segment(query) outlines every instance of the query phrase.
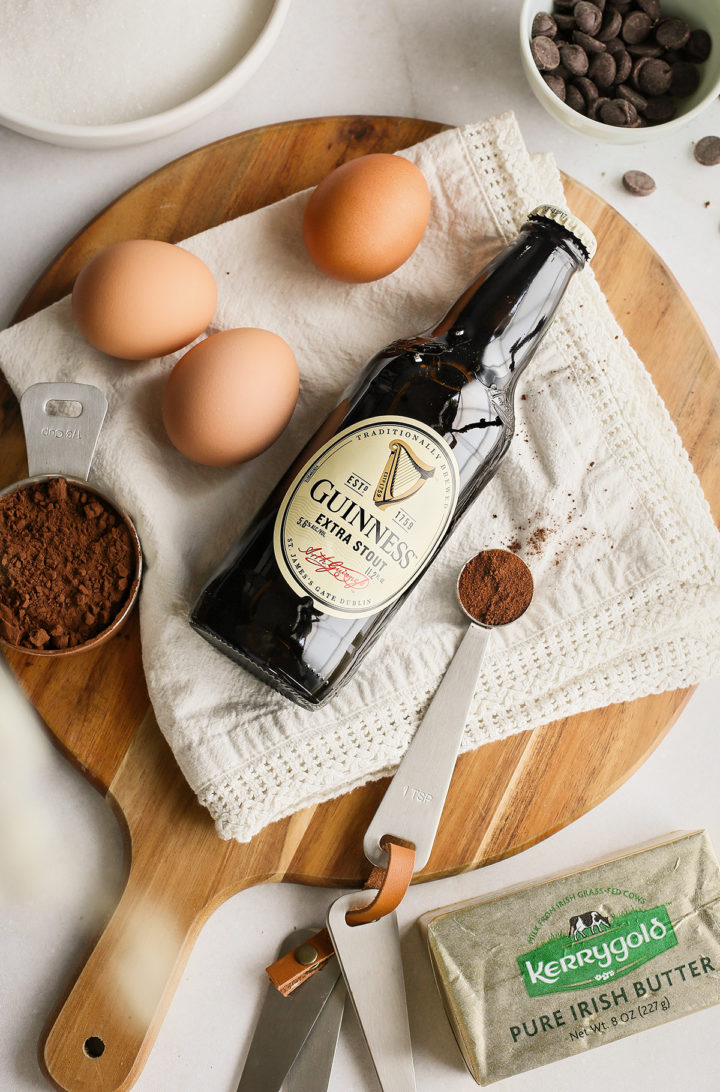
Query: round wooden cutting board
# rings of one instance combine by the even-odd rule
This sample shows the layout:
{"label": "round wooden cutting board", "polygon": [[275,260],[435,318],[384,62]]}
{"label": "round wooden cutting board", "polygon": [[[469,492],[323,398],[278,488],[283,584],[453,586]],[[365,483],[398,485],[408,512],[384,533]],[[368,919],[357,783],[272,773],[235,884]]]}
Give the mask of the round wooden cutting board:
{"label": "round wooden cutting board", "polygon": [[[64,752],[105,795],[120,816],[128,839],[129,873],[122,899],[50,1028],[42,1052],[48,1076],[61,1089],[111,1091],[130,1088],[139,1073],[197,933],[213,909],[235,891],[260,883],[283,880],[320,885],[359,886],[370,871],[362,852],[362,837],[388,782],[378,782],[269,826],[246,845],[220,841],[207,813],[197,804],[152,716],[141,667],[137,617],[120,635],[96,651],[55,661],[8,652],[10,666]],[[676,691],[562,720],[487,746],[460,758],[433,853],[419,881],[475,868],[524,849],[580,816],[622,784],[657,746],[688,699],[690,691]],[[176,241],[312,185],[342,160],[373,151],[393,151],[424,139],[443,128],[433,122],[387,117],[332,117],[277,125],[240,134],[196,151],[164,167],[119,198],[74,239],[38,281],[15,317],[22,319],[68,292],[79,269],[96,251],[122,238],[147,237]],[[599,241],[595,273],[631,343],[645,362],[679,430],[717,518],[720,507],[720,369],[709,339],[675,280],[643,238],[605,202],[572,179],[565,179],[569,207],[593,228]],[[110,974],[148,906],[165,921],[166,952],[146,1001],[146,1018],[129,1023]],[[2,486],[25,475],[25,453],[17,406],[5,386],[0,441]],[[83,1049],[90,1036],[102,1042],[102,1052]]]}

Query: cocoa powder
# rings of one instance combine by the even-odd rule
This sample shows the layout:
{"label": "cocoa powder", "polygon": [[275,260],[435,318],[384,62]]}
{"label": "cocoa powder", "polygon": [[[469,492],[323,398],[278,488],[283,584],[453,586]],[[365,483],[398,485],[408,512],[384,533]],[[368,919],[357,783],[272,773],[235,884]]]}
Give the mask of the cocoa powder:
{"label": "cocoa powder", "polygon": [[479,553],[464,566],[458,582],[458,593],[462,606],[478,623],[489,626],[504,625],[518,618],[528,608],[533,594],[533,580],[529,569],[521,559],[511,552],[503,549],[491,549]]}
{"label": "cocoa powder", "polygon": [[95,637],[111,625],[126,604],[134,588],[137,565],[134,544],[124,519],[110,504],[89,489],[85,489],[60,477],[23,486],[0,498],[0,638],[19,648],[57,650],[75,647]]}

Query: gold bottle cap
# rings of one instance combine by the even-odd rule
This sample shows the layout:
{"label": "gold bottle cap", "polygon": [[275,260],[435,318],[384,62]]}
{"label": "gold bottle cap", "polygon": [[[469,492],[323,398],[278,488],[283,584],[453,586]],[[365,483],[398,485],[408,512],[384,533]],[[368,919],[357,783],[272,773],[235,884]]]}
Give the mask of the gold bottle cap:
{"label": "gold bottle cap", "polygon": [[543,204],[536,207],[529,215],[528,219],[548,219],[558,224],[574,235],[586,252],[588,261],[592,260],[597,248],[597,243],[594,235],[582,221],[567,210],[550,204]]}

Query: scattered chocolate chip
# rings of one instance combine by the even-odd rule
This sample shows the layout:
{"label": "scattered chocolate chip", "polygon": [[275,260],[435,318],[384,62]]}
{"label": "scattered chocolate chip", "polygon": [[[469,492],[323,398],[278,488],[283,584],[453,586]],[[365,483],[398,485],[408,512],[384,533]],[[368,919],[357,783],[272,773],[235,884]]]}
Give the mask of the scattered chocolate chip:
{"label": "scattered chocolate chip", "polygon": [[650,18],[655,23],[660,17],[660,4],[659,0],[636,0],[637,6],[650,17]]}
{"label": "scattered chocolate chip", "polygon": [[556,37],[558,29],[556,22],[552,15],[546,12],[538,12],[534,18],[532,25],[531,34],[533,38],[540,36],[544,36],[553,39]]}
{"label": "scattered chocolate chip", "polygon": [[637,11],[627,14],[622,23],[621,35],[627,44],[637,44],[643,42],[648,36],[652,28],[652,21],[648,15],[642,11]]}
{"label": "scattered chocolate chip", "polygon": [[669,91],[672,80],[672,68],[662,59],[649,57],[641,68],[638,75],[638,87],[640,91],[649,95],[664,95]]}
{"label": "scattered chocolate chip", "polygon": [[631,194],[637,196],[645,196],[651,194],[656,188],[656,184],[653,178],[645,172],[636,170],[631,170],[624,174],[622,180],[624,188]]}
{"label": "scattered chocolate chip", "polygon": [[620,127],[627,127],[632,126],[638,117],[637,110],[630,102],[620,99],[614,99],[604,104],[600,110],[600,119],[607,124]]}
{"label": "scattered chocolate chip", "polygon": [[690,36],[690,27],[683,19],[672,17],[662,18],[655,30],[655,38],[658,43],[668,49],[680,49],[688,43]]}
{"label": "scattered chocolate chip", "polygon": [[555,68],[560,62],[560,55],[558,47],[552,39],[543,35],[534,38],[531,43],[531,52],[537,66],[540,71],[550,71]]}
{"label": "scattered chocolate chip", "polygon": [[698,163],[708,166],[717,165],[720,161],[720,137],[711,135],[702,138],[695,144],[693,152],[694,156]]}
{"label": "scattered chocolate chip", "polygon": [[588,69],[588,76],[596,85],[600,89],[605,90],[611,87],[615,81],[616,75],[616,63],[614,58],[611,54],[605,53],[600,53],[593,56]]}
{"label": "scattered chocolate chip", "polygon": [[602,19],[602,13],[596,5],[586,0],[580,0],[573,9],[573,13],[577,29],[592,36],[601,27]]}

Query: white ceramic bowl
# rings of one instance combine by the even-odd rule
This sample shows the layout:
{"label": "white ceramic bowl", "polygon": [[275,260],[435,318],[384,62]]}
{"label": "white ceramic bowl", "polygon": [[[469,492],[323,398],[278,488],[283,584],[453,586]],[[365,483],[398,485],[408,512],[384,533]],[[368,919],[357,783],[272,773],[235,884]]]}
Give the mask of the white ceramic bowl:
{"label": "white ceramic bowl", "polygon": [[693,95],[678,101],[678,113],[672,120],[657,125],[634,129],[612,126],[591,119],[570,108],[549,89],[536,66],[530,50],[531,30],[534,17],[539,11],[552,11],[552,0],[524,0],[520,21],[520,39],[521,61],[532,91],[549,114],[572,129],[596,140],[617,144],[635,144],[657,139],[678,130],[715,100],[720,92],[720,0],[661,0],[663,16],[679,16],[687,20],[692,29],[703,28],[710,34],[713,44],[711,53],[707,60],[698,66],[701,78],[699,87]]}
{"label": "white ceramic bowl", "polygon": [[[85,148],[106,148],[124,146],[145,142],[171,133],[190,125],[229,100],[258,68],[267,55],[278,36],[290,6],[290,0],[265,0],[267,16],[251,45],[228,71],[209,87],[183,102],[157,113],[134,120],[107,124],[65,124],[19,113],[0,105],[0,124],[15,131],[55,145]],[[256,18],[258,3],[254,0],[248,6],[249,17]]]}

